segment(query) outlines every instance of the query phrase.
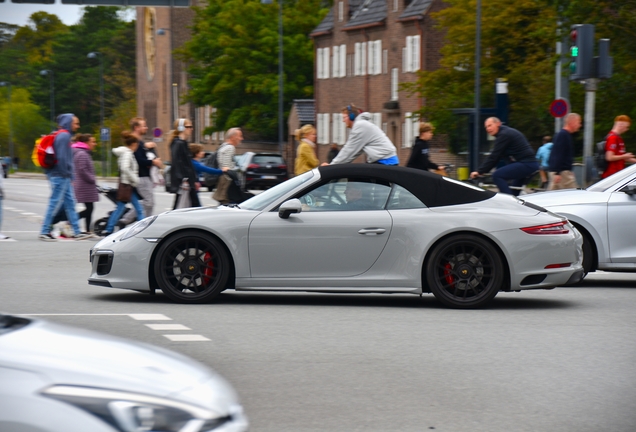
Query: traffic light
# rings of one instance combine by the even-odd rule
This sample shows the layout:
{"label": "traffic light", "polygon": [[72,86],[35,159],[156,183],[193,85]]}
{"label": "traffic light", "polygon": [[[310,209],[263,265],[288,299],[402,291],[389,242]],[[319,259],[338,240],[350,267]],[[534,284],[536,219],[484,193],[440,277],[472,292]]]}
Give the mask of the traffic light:
{"label": "traffic light", "polygon": [[594,26],[589,24],[576,24],[571,27],[570,39],[571,41],[570,54],[571,58],[570,69],[570,80],[583,80],[597,76],[594,69]]}
{"label": "traffic light", "polygon": [[611,78],[613,70],[613,58],[609,54],[609,39],[599,39],[599,56],[596,58],[597,62],[598,79],[604,79]]}

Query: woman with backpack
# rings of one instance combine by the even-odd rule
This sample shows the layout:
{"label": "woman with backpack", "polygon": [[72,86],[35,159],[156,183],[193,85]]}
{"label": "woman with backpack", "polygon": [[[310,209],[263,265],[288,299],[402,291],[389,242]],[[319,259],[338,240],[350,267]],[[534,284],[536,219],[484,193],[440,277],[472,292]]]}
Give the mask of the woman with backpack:
{"label": "woman with backpack", "polygon": [[197,192],[198,188],[198,178],[193,164],[190,150],[188,146],[188,140],[191,136],[193,127],[192,123],[189,119],[181,118],[174,122],[174,130],[170,132],[171,141],[170,146],[171,158],[170,181],[170,192],[175,193],[175,199],[173,209],[176,209],[179,202],[180,191],[189,193],[191,207],[201,207]]}
{"label": "woman with backpack", "polygon": [[[113,233],[115,225],[123,215],[127,202],[131,202],[137,213],[137,221],[144,219],[144,211],[140,202],[140,198],[135,188],[139,182],[138,169],[138,165],[133,153],[137,148],[139,144],[138,138],[128,131],[123,131],[122,136],[126,145],[113,149],[113,153],[118,157],[118,165],[120,173],[117,207],[110,215],[106,228],[102,235],[107,236]],[[130,197],[124,197],[127,193]]]}

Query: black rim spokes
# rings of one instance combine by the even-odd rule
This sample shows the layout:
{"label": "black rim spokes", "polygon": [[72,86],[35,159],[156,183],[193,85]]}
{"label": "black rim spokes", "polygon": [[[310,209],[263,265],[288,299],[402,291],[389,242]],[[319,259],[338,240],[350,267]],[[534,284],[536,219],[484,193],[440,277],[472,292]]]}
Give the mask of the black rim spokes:
{"label": "black rim spokes", "polygon": [[437,283],[450,296],[461,299],[472,300],[485,292],[493,282],[494,276],[494,269],[492,257],[487,251],[476,245],[467,243],[452,245],[445,249],[436,262]]}
{"label": "black rim spokes", "polygon": [[163,267],[164,277],[174,289],[186,294],[192,293],[197,294],[202,292],[213,286],[218,277],[217,270],[219,267],[218,258],[214,251],[213,247],[207,242],[195,239],[183,239],[185,240],[174,245],[166,256]]}

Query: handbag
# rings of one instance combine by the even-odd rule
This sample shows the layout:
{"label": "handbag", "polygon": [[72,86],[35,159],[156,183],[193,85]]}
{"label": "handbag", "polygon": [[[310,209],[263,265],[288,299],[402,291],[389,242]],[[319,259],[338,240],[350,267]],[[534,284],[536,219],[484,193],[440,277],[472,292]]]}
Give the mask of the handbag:
{"label": "handbag", "polygon": [[133,186],[129,184],[122,183],[120,182],[118,186],[117,195],[117,201],[120,201],[124,203],[127,203],[131,201],[131,199],[133,191]]}
{"label": "handbag", "polygon": [[188,208],[192,206],[190,197],[189,186],[186,178],[184,182],[183,182],[179,189],[178,195],[177,202],[175,209]]}

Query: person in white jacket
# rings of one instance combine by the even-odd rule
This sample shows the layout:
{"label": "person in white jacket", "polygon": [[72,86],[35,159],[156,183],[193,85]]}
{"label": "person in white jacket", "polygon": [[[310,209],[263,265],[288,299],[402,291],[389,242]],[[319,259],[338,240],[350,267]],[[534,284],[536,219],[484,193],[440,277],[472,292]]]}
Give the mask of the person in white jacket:
{"label": "person in white jacket", "polygon": [[[138,169],[138,164],[134,156],[134,154],[139,144],[138,138],[129,131],[123,131],[122,136],[126,145],[113,149],[113,153],[118,157],[118,163],[120,174],[120,183],[132,185],[134,189],[139,183]],[[105,231],[101,234],[106,236],[112,233],[116,224],[124,213],[126,203],[118,200],[116,209],[110,216]],[[131,196],[131,202],[136,211],[138,221],[144,219],[144,211],[140,202],[140,198],[135,188]]]}
{"label": "person in white jacket", "polygon": [[[330,164],[343,164],[350,163],[363,152],[367,155],[367,163],[374,163],[386,165],[398,165],[399,161],[395,147],[386,135],[383,130],[371,122],[371,114],[362,111],[354,105],[350,104],[342,110],[342,120],[351,131],[348,139],[336,157],[332,160]],[[329,165],[323,162],[322,166]]]}

